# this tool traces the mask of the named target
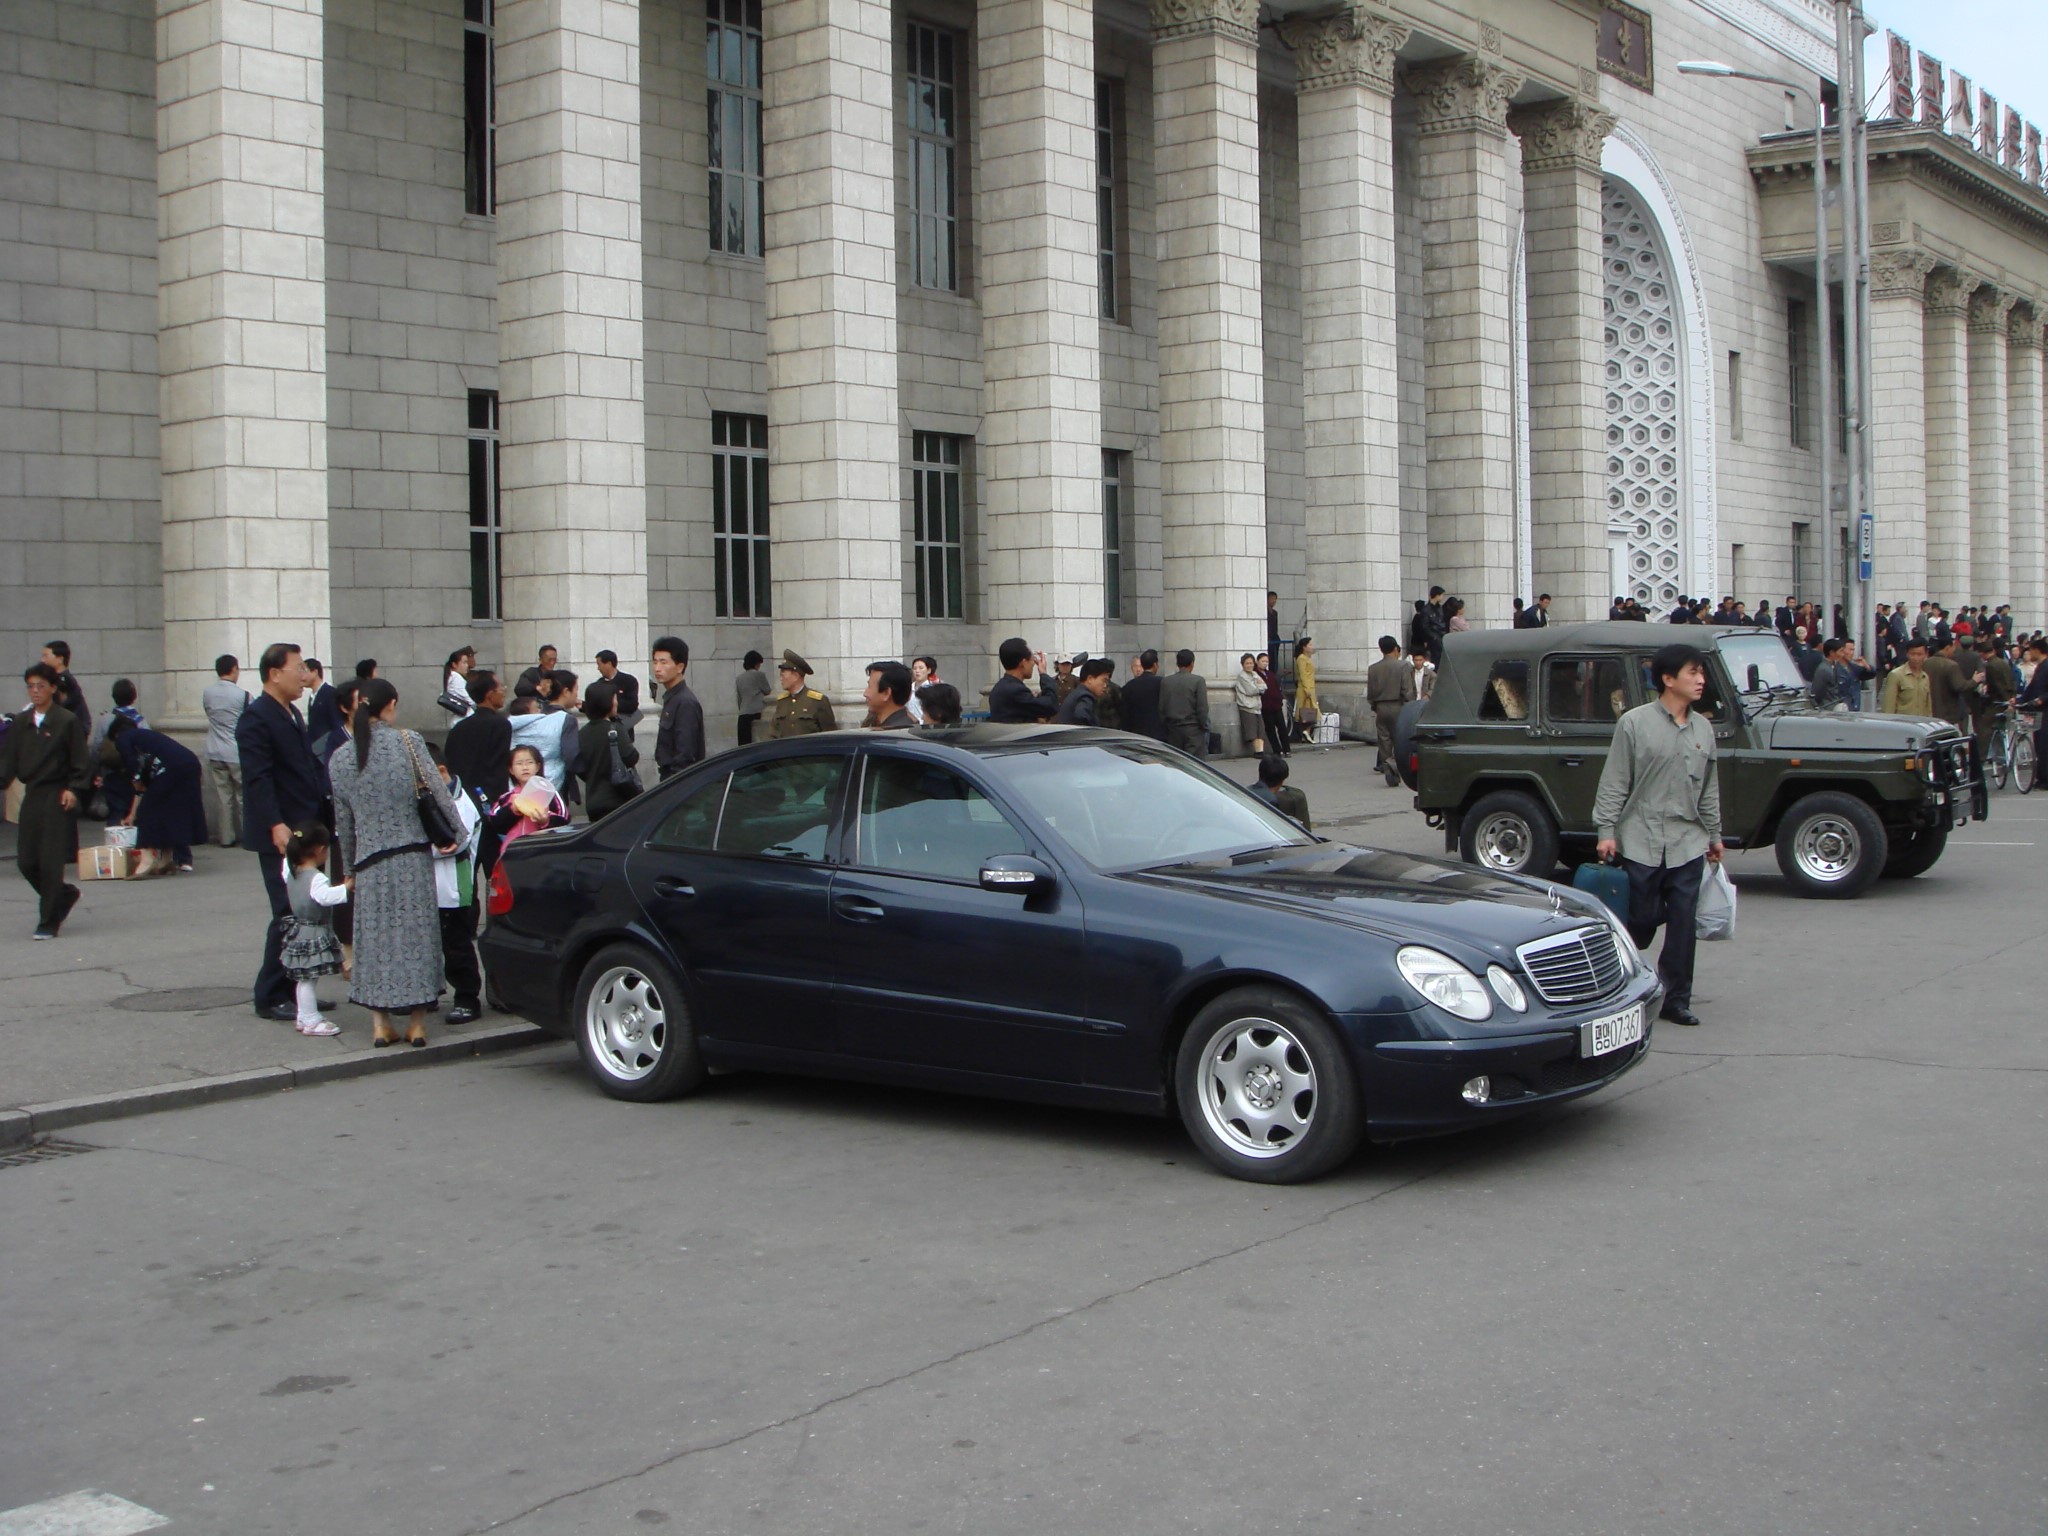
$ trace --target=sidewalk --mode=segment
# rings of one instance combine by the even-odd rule
[[[83,898],[55,942],[31,942],[36,898],[14,866],[15,827],[0,828],[0,1150],[32,1132],[236,1094],[283,1089],[372,1070],[390,1070],[538,1041],[540,1033],[508,1016],[489,1014],[470,1027],[452,1028],[429,1016],[430,1048],[371,1051],[369,1014],[345,1001],[346,983],[334,976],[320,987],[343,1033],[328,1041],[300,1036],[291,1024],[258,1019],[252,1013],[251,990],[268,912],[253,854],[210,846],[195,851],[196,872],[138,881],[82,882]],[[1351,744],[1335,749],[1296,748],[1290,781],[1307,793],[1316,828],[1330,836],[1437,853],[1442,842],[1412,809],[1406,789],[1389,789],[1371,773],[1372,748]],[[1239,757],[1216,765],[1241,783],[1255,780],[1253,760]],[[87,844],[99,841],[102,824],[86,820],[80,834]],[[37,1105],[33,1123],[15,1112]]]

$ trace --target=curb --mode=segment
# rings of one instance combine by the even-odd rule
[[[82,1125],[294,1089],[529,1047],[554,1038],[534,1025],[516,1023],[431,1041],[424,1047],[361,1052],[329,1060],[293,1066],[273,1066],[112,1093],[0,1110],[0,1152],[24,1146],[36,1137]]]

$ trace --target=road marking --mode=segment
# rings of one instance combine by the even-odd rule
[[[1957,847],[2030,847],[2036,844],[2031,841],[2004,841],[1973,840],[1969,841],[1955,841],[1950,845]]]
[[[168,1526],[171,1521],[156,1512],[119,1497],[89,1489],[0,1513],[0,1536],[127,1536]]]

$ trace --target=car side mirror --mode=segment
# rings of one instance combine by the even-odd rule
[[[979,885],[986,891],[1023,895],[1027,896],[1051,890],[1057,884],[1053,868],[1037,857],[1026,854],[997,854],[987,858],[979,869]]]
[[[1763,691],[1759,664],[1751,663],[1747,669],[1747,692],[1758,692]]]

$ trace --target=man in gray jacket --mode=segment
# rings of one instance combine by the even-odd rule
[[[1417,697],[1414,667],[1402,658],[1398,641],[1392,635],[1384,635],[1379,639],[1380,660],[1367,669],[1366,700],[1374,716],[1379,754],[1378,767],[1390,787],[1399,783],[1393,736],[1394,725],[1403,706]]]
[[[1161,681],[1159,692],[1159,710],[1168,743],[1199,758],[1207,758],[1210,727],[1206,679],[1194,672],[1195,652],[1184,648],[1176,654],[1177,673]]]
[[[239,662],[233,654],[224,654],[216,658],[217,681],[204,689],[201,702],[207,719],[206,761],[221,807],[220,846],[235,847],[240,843],[243,817],[241,765],[235,727],[248,701],[248,692],[239,685]]]

